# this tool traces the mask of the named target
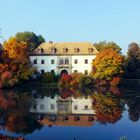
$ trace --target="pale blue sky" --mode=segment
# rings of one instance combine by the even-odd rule
[[[0,0],[0,28],[2,28],[2,36],[7,40],[10,36],[14,35],[18,32],[27,31],[32,31],[37,34],[41,34],[47,41],[51,40],[55,42],[78,42],[82,41],[95,42],[107,40],[108,41],[113,41],[119,44],[123,49],[124,54],[128,48],[128,44],[133,41],[140,43],[140,0]]]

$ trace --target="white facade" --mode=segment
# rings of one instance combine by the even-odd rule
[[[37,113],[43,113],[52,114],[56,114],[57,112],[57,97],[56,95],[53,99],[50,97],[38,98],[36,99],[34,104],[33,105],[30,110],[30,112]]]
[[[72,97],[72,114],[95,114],[95,110],[93,110],[92,105],[92,99],[90,98],[85,98],[87,99],[83,98],[79,99],[81,98],[77,99],[76,99]]]
[[[97,56],[93,55],[75,55],[73,56],[72,57],[72,73],[76,71],[79,73],[79,72],[82,73],[90,73],[92,69],[92,62],[95,58]],[[77,62],[75,65],[76,60]]]
[[[38,113],[55,114],[66,114],[64,113],[69,114],[91,114],[89,115],[95,114],[95,110],[92,109],[92,99],[90,97],[86,98],[80,98],[76,99],[72,97],[68,97],[70,98],[63,100],[60,96],[56,95],[53,99],[49,97],[39,98],[38,98],[35,100],[35,104],[31,107],[30,112],[34,113]]]
[[[45,72],[55,72],[56,74],[60,74],[64,71],[70,74],[74,72],[85,73],[87,74],[91,72],[92,68],[92,61],[95,59],[96,55],[98,52],[92,43],[84,42],[71,42],[57,43],[53,43],[52,41],[48,43],[43,43],[39,46],[34,51],[30,56],[30,60],[33,65],[36,66],[38,72],[42,73]]]
[[[42,56],[36,55],[34,56],[30,56],[30,60],[32,64],[36,67],[38,72],[41,73],[42,71],[47,72],[55,72],[57,74],[61,74],[62,71],[65,70],[70,74],[75,72],[82,73],[90,73],[92,69],[92,62],[95,58],[97,56],[93,55],[74,55],[70,56],[65,55],[59,56],[55,55],[49,56],[51,55]],[[42,61],[44,61],[43,63],[42,65]],[[36,64],[35,62],[36,60]]]
[[[36,67],[38,72],[41,73],[41,71],[47,72],[51,72],[53,70],[57,75],[57,71],[58,57],[56,56],[30,56],[30,60],[32,64]],[[35,63],[35,59],[36,61],[38,63]],[[42,61],[44,61],[43,65],[42,62]]]

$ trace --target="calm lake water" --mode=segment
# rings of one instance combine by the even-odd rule
[[[70,89],[69,90],[63,89],[49,89],[45,86],[38,86],[34,85],[36,86],[24,87],[19,89],[0,91],[0,134],[15,137],[23,136],[27,140],[121,140],[119,139],[125,137],[129,140],[140,140],[140,120],[139,122],[140,114],[140,94],[139,89],[135,90],[131,89],[122,89],[112,88],[108,89],[104,88],[96,89],[86,89],[82,90]]]

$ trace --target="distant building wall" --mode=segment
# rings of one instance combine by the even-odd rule
[[[84,73],[90,73],[92,69],[92,62],[95,58],[97,56],[93,55],[73,55],[72,58],[72,73],[77,71],[79,74],[79,72]]]
[[[72,114],[95,114],[95,112],[92,107],[92,99],[88,98],[87,99],[83,98],[76,99],[72,97]]]
[[[55,96],[53,99],[49,97],[45,97],[41,98],[41,97],[36,99],[34,104],[32,106],[30,110],[30,112],[34,113],[38,113],[55,114],[62,114],[66,113],[71,114],[91,114],[91,115],[95,114],[95,112],[92,107],[92,99],[88,98],[80,98],[76,99],[72,97],[68,100],[64,100],[64,99],[61,100],[60,96]]]
[[[37,113],[43,113],[52,114],[56,114],[57,112],[57,97],[56,95],[54,99],[53,97],[53,99],[49,97],[39,98],[36,99],[34,104],[32,106],[30,110],[30,112]]]
[[[45,72],[49,72],[54,71],[57,75],[58,73],[57,67],[58,65],[58,57],[56,56],[49,56],[45,55],[47,56],[30,56],[30,60],[33,65],[37,68],[37,71],[41,73],[41,71],[45,70],[43,71]],[[38,63],[35,63],[35,59],[37,62]],[[42,65],[43,60],[44,62]]]

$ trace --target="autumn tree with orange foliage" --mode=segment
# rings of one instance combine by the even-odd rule
[[[26,50],[27,46],[25,42],[21,41],[16,41],[18,40],[14,37],[11,37],[8,41],[4,42],[3,47],[2,58],[2,62],[0,64],[0,88],[7,86],[6,87],[12,86],[19,82],[21,80],[28,80],[31,76],[34,70],[34,69],[30,64],[27,51]]]
[[[113,80],[114,83],[112,83],[112,85],[115,84],[116,83],[118,84],[117,80],[121,81],[120,80],[119,77],[122,73],[123,75],[123,70],[122,65],[123,67],[124,58],[121,54],[114,50],[110,48],[111,49],[105,49],[99,52],[96,57],[94,61],[93,62],[93,70],[92,74],[94,78],[104,80]],[[113,79],[114,78],[116,79]]]
[[[105,95],[101,93],[97,94],[94,94],[93,97],[93,108],[96,112],[97,121],[99,121],[99,122],[104,124],[109,123],[114,123],[118,121],[122,116],[123,108],[124,108],[124,104],[121,103],[120,99],[115,96],[114,96],[110,94],[109,93]]]
[[[27,53],[26,49],[27,47],[26,42],[20,41],[16,41],[18,40],[14,37],[10,37],[8,41],[4,42],[4,50],[6,54],[7,52],[8,57],[12,59],[14,59],[14,61],[19,62],[27,60]]]
[[[0,88],[5,87],[9,87],[10,86],[11,87],[16,84],[19,80],[17,76],[15,71],[13,71],[13,67],[15,67],[8,64],[2,64],[1,62],[0,67]]]

